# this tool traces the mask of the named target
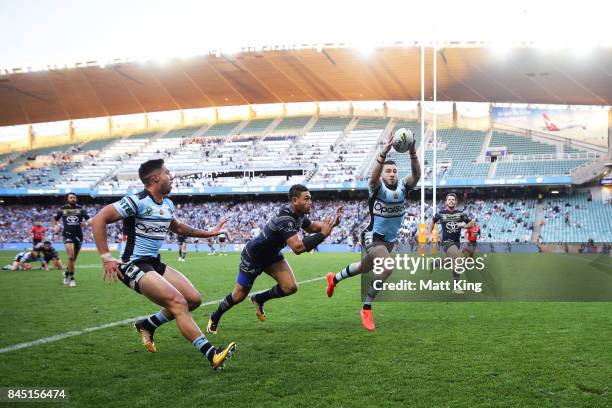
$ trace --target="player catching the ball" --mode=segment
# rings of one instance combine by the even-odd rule
[[[373,167],[369,183],[369,196],[368,203],[370,222],[361,236],[362,246],[362,258],[360,262],[349,264],[339,272],[327,274],[327,285],[326,292],[328,297],[332,297],[336,285],[343,280],[372,270],[374,259],[379,258],[390,258],[405,212],[405,201],[409,191],[415,187],[421,176],[421,169],[416,150],[413,136],[409,134],[412,140],[408,140],[408,149],[411,161],[411,175],[399,180],[396,162],[387,159],[388,153],[398,140],[397,136],[390,137],[377,158]],[[371,283],[361,310],[362,327],[370,331],[375,331],[375,326],[372,311],[372,304],[378,292]],[[378,278],[387,279],[394,270],[386,268]],[[403,132],[411,132],[401,128],[396,134]],[[400,136],[406,143],[406,134]],[[380,265],[385,265],[384,260]],[[399,146],[399,150],[405,150]]]

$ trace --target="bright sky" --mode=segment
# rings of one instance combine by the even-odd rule
[[[549,45],[562,44],[581,48],[586,43],[612,46],[608,19],[612,12],[612,2],[599,0],[563,2],[524,0],[503,1],[481,0],[444,0],[415,2],[411,1],[344,1],[322,0],[297,1],[177,0],[85,0],[0,0],[0,34],[3,46],[0,55],[0,68],[39,66],[129,57],[135,59],[160,58],[202,54],[218,48],[228,51],[248,45],[344,42],[366,48],[382,41],[447,40],[493,40],[503,45],[512,40],[537,40]]]

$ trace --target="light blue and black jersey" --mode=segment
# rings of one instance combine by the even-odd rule
[[[408,193],[408,190],[405,184],[400,182],[395,190],[390,190],[382,181],[374,191],[370,190],[368,205],[370,221],[366,229],[365,234],[369,233],[382,240],[388,242],[395,242],[396,240],[406,211],[404,203]]]
[[[156,202],[146,189],[136,194],[124,197],[113,205],[123,219],[123,231],[126,236],[126,242],[121,255],[122,262],[128,262],[149,257],[157,257],[168,233],[175,209],[171,200],[164,198],[161,203]]]
[[[19,253],[15,256],[14,261],[26,263],[35,262],[39,261],[42,262],[42,260],[40,254],[36,257],[31,251],[25,251]]]

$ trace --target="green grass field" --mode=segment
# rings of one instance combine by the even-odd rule
[[[172,322],[156,331],[157,354],[146,353],[133,327],[125,324],[0,354],[1,387],[66,387],[70,392],[69,406],[168,406],[257,407],[318,406],[521,407],[612,407],[612,303],[481,302],[384,302],[373,307],[378,330],[371,334],[360,327],[360,281],[357,277],[339,285],[332,300],[325,297],[323,279],[303,284],[295,296],[270,301],[266,306],[268,321],[259,323],[249,302],[243,302],[225,315],[218,335],[210,337],[217,345],[235,339],[239,349],[224,371],[216,373],[180,334]],[[84,251],[79,259],[78,288],[63,288],[60,271],[0,272],[0,348],[68,332],[80,330],[155,312],[159,309],[121,284],[110,286],[102,282],[98,255]],[[204,302],[221,299],[234,284],[239,255],[207,257],[204,253],[189,253],[186,263],[177,263],[176,253],[162,253],[164,261],[185,273],[202,293]],[[358,254],[321,253],[287,257],[299,281],[315,279],[358,258]],[[193,315],[203,329],[214,305],[200,307]],[[264,275],[256,282],[256,291],[271,286],[273,281]],[[1,264],[9,263],[15,253],[0,253]]]

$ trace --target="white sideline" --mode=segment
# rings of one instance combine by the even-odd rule
[[[49,343],[55,342],[63,339],[93,332],[108,328],[114,327],[126,324],[131,323],[138,319],[143,318],[143,316],[139,316],[105,324],[99,326],[91,327],[75,331],[71,331],[44,338],[28,342],[20,343],[0,349],[0,354]],[[298,284],[305,284],[325,279],[325,275],[321,277],[319,277],[298,282]],[[206,306],[220,303],[223,299],[206,302],[200,306]],[[262,291],[252,293],[254,294],[264,292]]]

